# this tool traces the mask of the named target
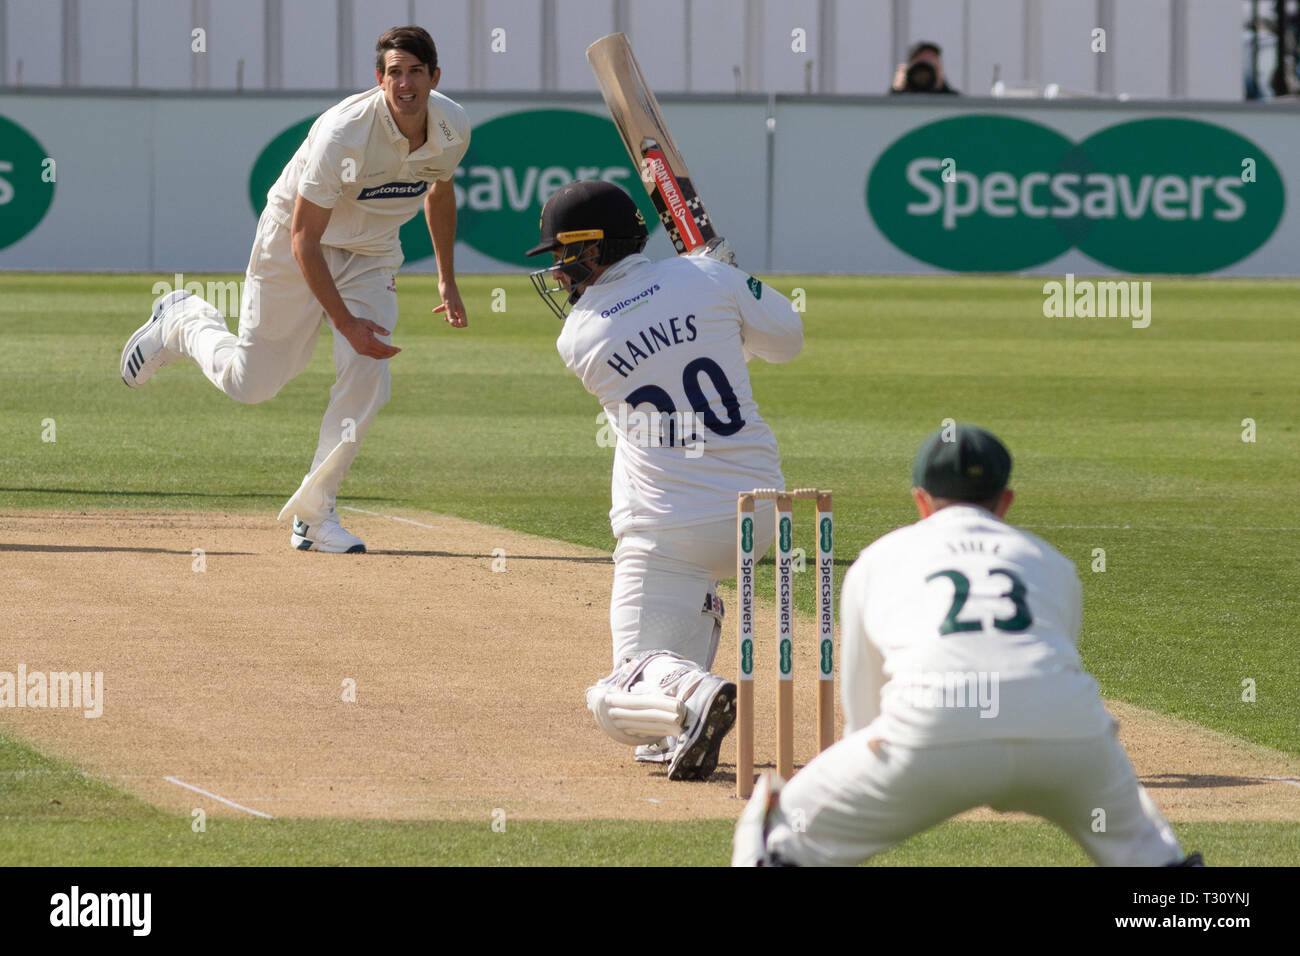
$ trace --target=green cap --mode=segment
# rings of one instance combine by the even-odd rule
[[[961,424],[940,429],[926,438],[918,450],[912,469],[912,484],[937,497],[961,501],[980,502],[996,497],[1006,488],[1012,465],[1010,453],[1002,443],[988,431],[973,425]]]

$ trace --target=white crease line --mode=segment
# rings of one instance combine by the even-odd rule
[[[266,819],[273,819],[272,815],[243,806],[230,800],[170,776],[165,776],[165,780],[216,800],[235,808]]]
[[[1300,781],[1292,778],[1278,777],[1268,777],[1265,779],[1285,783],[1295,787],[1300,788]]]
[[[381,517],[391,520],[416,525],[428,529],[434,529],[435,526],[400,517],[387,515],[363,509],[347,506],[339,506],[343,510],[347,510],[364,514]]]

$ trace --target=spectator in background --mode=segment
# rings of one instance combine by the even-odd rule
[[[907,63],[898,64],[890,93],[941,93],[956,94],[960,92],[947,85],[943,69],[940,47],[936,43],[921,41],[913,45],[909,53]]]

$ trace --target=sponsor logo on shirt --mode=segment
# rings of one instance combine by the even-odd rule
[[[359,200],[401,198],[419,196],[425,193],[428,188],[428,182],[393,182],[363,189],[357,197]]]
[[[659,284],[655,283],[650,287],[627,299],[621,301],[600,313],[601,318],[606,318],[616,314],[632,305],[643,301],[651,296],[656,292],[660,290]]]
[[[448,143],[455,141],[455,135],[445,119],[438,121],[438,126]]]

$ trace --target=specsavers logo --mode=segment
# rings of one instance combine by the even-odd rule
[[[1010,271],[1046,263],[1073,247],[1101,263],[1123,272],[1202,273],[1230,266],[1263,245],[1277,226],[1285,205],[1285,190],[1276,166],[1257,145],[1229,130],[1201,121],[1171,118],[1137,120],[1101,129],[1077,145],[1045,126],[1012,117],[981,115],[946,119],[915,129],[886,148],[869,173],[866,192],[867,208],[879,228],[900,249],[928,263],[957,271]]]
[[[50,208],[55,190],[55,162],[31,134],[15,123],[0,115],[0,249],[10,246],[35,229]]]
[[[455,175],[459,238],[478,251],[505,263],[536,268],[538,262],[522,254],[539,240],[538,225],[545,200],[559,187],[577,179],[603,179],[619,185],[633,197],[651,228],[658,228],[658,218],[612,122],[604,116],[571,110],[536,110],[502,115],[474,128],[470,147]]]

